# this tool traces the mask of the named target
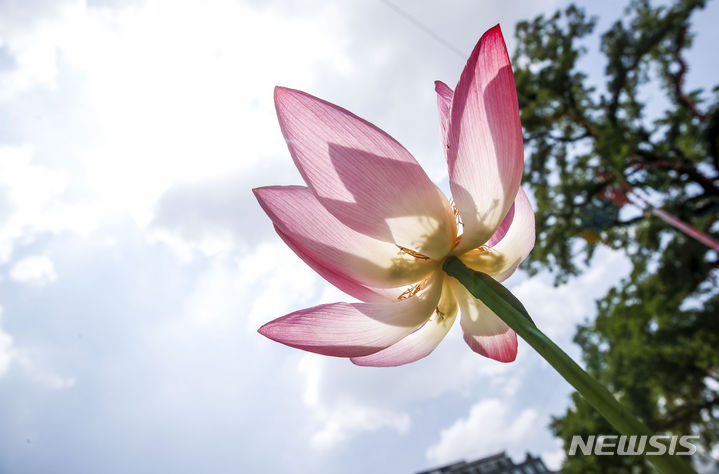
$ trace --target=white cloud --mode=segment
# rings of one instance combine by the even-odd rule
[[[543,274],[525,280],[510,289],[522,302],[537,325],[550,337],[556,341],[569,341],[574,333],[576,326],[595,313],[595,300],[603,296],[611,286],[615,284],[630,272],[630,263],[624,253],[600,247],[591,266],[580,276],[576,278],[570,284],[554,287],[551,281],[551,276]]]
[[[63,18],[64,35],[57,42],[59,52],[72,68],[83,74],[85,83],[83,100],[95,119],[98,135],[85,151],[83,162],[92,191],[108,208],[128,211],[142,226],[150,221],[154,204],[161,194],[179,180],[197,181],[235,173],[248,173],[266,157],[286,150],[276,125],[272,100],[272,86],[287,81],[298,87],[307,87],[324,67],[340,67],[347,62],[341,52],[343,34],[335,20],[336,15],[331,7],[320,8],[308,16],[284,17],[278,13],[227,0],[217,0],[209,2],[150,0],[141,6],[119,9],[108,15],[103,11],[76,5],[67,9]]]
[[[292,165],[288,155],[277,159],[266,158],[260,166],[253,166],[250,172],[191,182],[182,182],[174,185],[162,194],[155,207],[152,225],[146,230],[151,240],[169,244],[185,261],[200,256],[210,256],[225,253],[241,253],[269,240],[280,242],[273,229],[271,223],[258,204],[251,189],[270,184],[298,184],[302,179]]]
[[[13,359],[14,354],[13,347],[13,340],[11,336],[3,330],[2,324],[2,308],[0,308],[0,379],[2,378],[9,368]]]
[[[564,449],[560,447],[559,449],[552,451],[544,452],[540,455],[545,464],[548,469],[554,471],[559,471],[564,460],[566,455]]]
[[[75,384],[75,379],[71,377],[64,377],[54,373],[35,361],[29,354],[27,350],[17,346],[12,336],[5,331],[2,324],[3,314],[3,310],[0,306],[0,380],[6,375],[11,367],[20,367],[21,373],[38,384],[45,387],[56,390],[70,388]]]
[[[512,410],[507,402],[497,399],[486,399],[472,405],[467,417],[458,419],[453,425],[441,431],[439,441],[426,450],[426,459],[433,464],[440,464],[462,459],[471,459],[505,450],[510,446],[521,447],[523,440],[527,438],[534,428],[538,413],[534,409]]]
[[[293,311],[320,303],[317,297],[318,290],[326,283],[318,276],[287,247],[281,241],[259,245],[252,253],[245,256],[239,261],[237,270],[243,286],[255,285],[244,306],[248,329],[254,332],[262,324]]]
[[[207,259],[205,268],[195,273],[191,290],[183,299],[185,317],[176,319],[177,324],[185,325],[184,330],[191,331],[196,327],[217,328],[239,327],[259,338],[256,330],[264,323],[298,309],[318,304],[318,294],[324,282],[285,245],[280,242],[268,242],[257,246],[238,257],[230,255],[216,255]]]
[[[11,279],[18,282],[29,284],[36,286],[43,286],[56,280],[57,276],[53,263],[47,256],[30,256],[22,259],[13,265],[9,273]]]
[[[388,428],[402,434],[407,432],[410,426],[410,418],[407,413],[369,404],[350,393],[343,393],[342,397],[331,399],[325,399],[327,394],[321,392],[321,380],[324,375],[323,366],[326,361],[323,357],[313,354],[304,354],[301,359],[298,368],[305,378],[305,389],[303,397],[304,403],[310,408],[310,412],[314,419],[314,426],[310,439],[313,447],[320,449],[330,449],[353,435],[365,432],[371,432]]]
[[[4,48],[12,63],[0,73],[0,102],[38,86],[54,87],[57,71],[55,44],[60,33],[56,19],[67,2],[60,1],[37,5],[37,2],[28,1],[26,2],[8,2],[0,6],[0,30],[3,34],[0,38],[0,46]],[[38,19],[38,10],[43,10],[43,17]]]
[[[355,403],[349,403],[342,406],[337,406],[330,410],[323,410],[319,413],[322,420],[322,428],[311,436],[312,445],[321,449],[330,448],[343,441],[353,434],[364,432],[372,432],[385,428],[390,428],[401,434],[407,433],[410,425],[410,418],[408,414],[403,412],[397,412],[370,407]]]
[[[33,148],[29,146],[0,146],[0,263],[5,263],[10,259],[16,246],[30,244],[39,236],[46,233],[55,234],[68,230],[84,234],[94,229],[97,223],[97,213],[94,205],[61,202],[60,198],[67,188],[68,180],[65,170],[55,170],[33,163]]]
[[[17,349],[15,360],[18,366],[22,368],[25,375],[38,384],[49,389],[56,390],[62,390],[72,388],[75,384],[77,380],[73,377],[60,375],[49,370],[36,362],[23,351]]]
[[[28,205],[48,204],[48,194],[59,212],[38,214],[38,208],[18,211],[23,217],[35,214],[43,225],[74,227],[89,213],[96,218],[129,214],[142,228],[152,221],[158,199],[179,183],[207,183],[226,176],[251,177],[263,169],[276,176],[293,168],[274,116],[272,89],[277,83],[307,89],[325,73],[345,74],[352,65],[343,52],[347,34],[340,22],[336,6],[319,4],[308,10],[290,11],[228,0],[196,1],[149,0],[96,9],[83,0],[70,0],[47,5],[31,2],[21,8],[0,9],[0,47],[12,64],[0,70],[1,98],[19,119],[15,128],[28,137],[27,145],[15,150],[26,164],[35,150],[45,147],[42,162],[62,163],[63,170],[33,166],[36,176],[41,170],[52,183],[33,180],[13,187],[36,197]],[[211,233],[196,231],[205,221],[192,220],[179,233],[176,228],[152,229],[151,239],[171,244],[189,257],[198,249],[203,255],[226,252],[234,246],[233,236],[215,226]],[[47,136],[61,133],[66,127],[73,135],[48,152]],[[70,186],[75,206],[56,201]],[[0,234],[0,263],[12,251]],[[26,95],[45,98],[36,107],[26,107]],[[246,181],[233,184],[251,197]],[[0,188],[0,218],[5,199]],[[196,247],[183,241],[200,239]],[[272,161],[275,156],[283,156],[282,162]],[[242,214],[234,214],[236,221],[242,221]]]

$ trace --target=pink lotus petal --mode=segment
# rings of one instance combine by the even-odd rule
[[[534,213],[529,200],[524,190],[520,188],[512,208],[498,230],[488,243],[494,243],[493,247],[476,249],[459,256],[466,265],[475,270],[489,274],[496,280],[501,282],[511,276],[521,263],[529,254],[535,244],[535,228]]]
[[[501,362],[511,362],[516,359],[517,349],[517,334],[497,316],[480,300],[474,297],[456,280],[452,278],[452,287],[457,298],[461,313],[460,323],[464,333],[464,338],[471,349],[479,354]]]
[[[294,312],[270,322],[260,328],[259,332],[269,338],[289,346],[321,354],[342,357],[360,357],[368,355],[388,347],[414,331],[432,315],[438,303],[441,294],[443,274],[438,271],[429,279],[426,287],[415,295],[405,300],[388,303],[338,303],[322,305]]]
[[[402,365],[416,361],[430,354],[439,344],[445,336],[455,321],[457,312],[457,303],[449,283],[449,279],[445,278],[443,284],[442,295],[437,308],[442,314],[441,318],[436,311],[424,325],[398,342],[384,349],[364,357],[355,357],[350,360],[357,365],[364,366],[386,367]]]
[[[385,289],[369,287],[333,271],[320,264],[301,249],[285,234],[275,225],[275,230],[283,241],[309,266],[327,281],[345,293],[364,302],[390,302],[396,300],[401,291],[394,289]]]
[[[435,90],[437,94],[438,109],[440,125],[440,135],[443,151],[446,155],[447,147],[447,137],[449,122],[449,114],[452,100],[453,92],[447,85],[440,81],[435,81]]]
[[[471,55],[456,87],[450,112],[447,155],[451,190],[464,225],[464,234],[456,252],[461,253],[485,243],[500,225],[510,208],[520,185],[523,168],[523,140],[518,108],[518,103],[513,73],[500,28],[496,26],[483,35]]]
[[[452,246],[454,238],[454,222],[442,192],[432,182],[409,152],[382,130],[339,107],[300,91],[277,87],[275,91],[275,102],[281,128],[295,163],[303,178],[327,210],[347,226],[360,233],[413,250],[434,259],[442,259]]]
[[[535,216],[530,202],[524,190],[520,188],[518,193],[514,202],[514,214],[512,222],[506,233],[493,247],[494,250],[504,255],[508,263],[506,269],[502,272],[492,276],[499,281],[502,281],[510,276],[514,271],[527,257],[533,248],[535,243]]]
[[[524,190],[520,188],[514,203],[502,224],[487,244],[493,244],[492,248],[480,248],[465,253],[459,256],[463,263],[474,270],[488,274],[498,281],[503,281],[511,275],[532,250],[535,242],[535,226],[534,213],[529,200]]]
[[[346,226],[330,214],[307,187],[299,186],[271,186],[254,189],[255,194],[260,204],[276,226],[284,238],[289,239],[302,254],[335,275],[368,287],[387,288],[410,284],[422,279],[438,266],[438,262],[418,259],[402,252],[396,245],[380,241],[359,233]]]
[[[514,218],[515,203],[510,208],[505,217],[500,225],[489,240],[487,241],[485,245],[491,247],[503,239],[507,232]]]
[[[496,281],[501,282],[505,281],[507,279],[518,269],[519,265],[518,263],[517,265],[508,267],[503,271],[491,276],[496,280]]]

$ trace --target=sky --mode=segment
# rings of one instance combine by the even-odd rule
[[[348,109],[386,130],[411,151],[433,180],[447,191],[447,171],[440,147],[433,80],[455,83],[470,51],[485,30],[500,22],[511,52],[514,24],[566,4],[558,0],[479,2],[470,0],[394,2],[397,7],[429,28],[430,34],[382,1],[78,0],[3,0],[0,9],[0,472],[23,473],[277,472],[296,473],[413,472],[463,459],[469,460],[505,451],[518,462],[530,451],[556,469],[563,453],[546,425],[566,408],[571,388],[521,341],[516,363],[502,364],[474,354],[463,342],[458,324],[430,357],[405,367],[382,369],[356,367],[348,361],[305,353],[270,341],[256,333],[262,323],[303,307],[351,299],[312,272],[278,238],[250,192],[254,186],[301,183],[278,127],[271,93],[276,84],[304,90]],[[507,283],[546,333],[576,359],[580,354],[571,341],[575,325],[594,315],[594,300],[629,272],[629,263],[618,253],[603,248],[591,268],[565,286],[553,288],[551,275],[515,274]],[[690,86],[718,76],[712,49],[719,36],[710,19],[719,13],[714,3],[696,19],[697,42],[688,56]],[[600,15],[600,32],[626,3],[585,1],[587,9]],[[593,51],[584,64],[593,75],[602,71]]]

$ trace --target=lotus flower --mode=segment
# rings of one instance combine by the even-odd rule
[[[330,356],[349,357],[355,364],[367,366],[394,366],[413,362],[431,353],[449,331],[459,312],[464,338],[473,351],[504,363],[516,359],[517,335],[493,312],[441,269],[445,259],[456,254],[466,265],[502,281],[509,277],[534,247],[534,211],[520,185],[523,169],[523,143],[514,78],[501,30],[498,25],[483,35],[471,54],[454,92],[446,84],[436,82],[442,144],[449,167],[449,182],[454,201],[449,201],[406,149],[379,128],[341,108],[303,92],[276,87],[275,100],[280,126],[293,160],[307,186],[271,186],[254,189],[257,199],[272,221],[279,236],[306,263],[334,286],[362,302],[325,304],[293,312],[261,326],[259,332],[269,338],[296,348]]]

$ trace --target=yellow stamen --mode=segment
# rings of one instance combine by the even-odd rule
[[[453,198],[450,198],[449,201],[454,216],[457,224],[458,226],[463,225],[463,223],[459,212],[456,206],[455,202]]]
[[[461,241],[462,237],[461,233],[460,235],[459,234],[455,239],[453,245],[453,249],[457,247]]]
[[[453,249],[457,247],[462,239],[463,223],[461,216],[456,206],[454,199],[450,197],[449,201],[456,223],[457,230],[458,234],[454,241],[452,248]]]
[[[407,299],[415,295],[425,287],[427,283],[428,279],[424,279],[408,288],[396,298],[400,301]]]
[[[404,247],[397,245],[397,246],[400,250],[400,254],[407,254],[421,260],[429,260],[430,258],[420,253]]]

